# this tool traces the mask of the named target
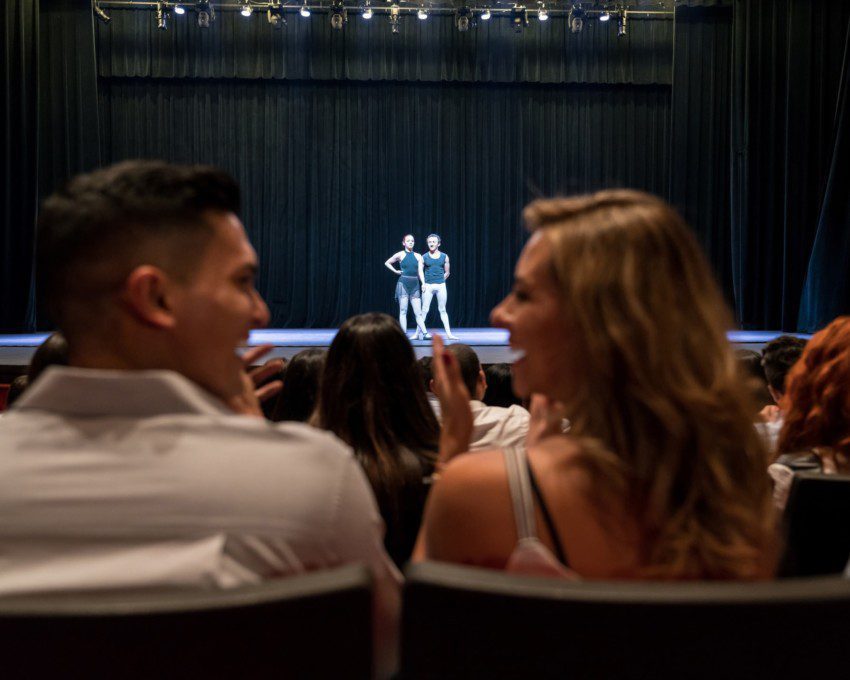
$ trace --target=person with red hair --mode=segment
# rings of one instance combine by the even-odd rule
[[[786,391],[781,403],[785,416],[778,444],[779,456],[775,464],[770,466],[770,473],[776,484],[775,499],[780,508],[784,506],[794,469],[822,470],[826,474],[850,472],[850,315],[837,318],[813,336],[806,346],[800,359],[789,372],[786,383]]]

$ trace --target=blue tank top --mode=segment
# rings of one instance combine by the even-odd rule
[[[424,269],[424,277],[426,283],[437,284],[445,283],[445,269],[446,253],[441,253],[438,259],[432,258],[428,252],[423,255]]]
[[[418,277],[418,262],[414,252],[409,252],[404,256],[400,262],[400,268],[402,275],[407,276]]]

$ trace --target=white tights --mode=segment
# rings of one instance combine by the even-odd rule
[[[409,300],[412,307],[418,328],[423,334],[427,332],[424,325],[424,318],[422,314],[421,300],[417,298],[411,298],[408,296],[402,296],[398,298],[399,304],[399,322],[403,331],[407,332],[407,326],[408,304]]]
[[[432,300],[436,293],[438,305],[438,310],[445,330],[448,335],[451,335],[449,319],[446,309],[447,295],[446,283],[438,284],[425,284],[422,289],[423,300],[422,301],[422,315],[421,313],[422,327],[429,311]]]

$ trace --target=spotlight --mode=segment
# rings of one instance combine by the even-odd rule
[[[514,5],[511,10],[512,24],[516,33],[521,33],[524,28],[528,26],[527,9],[522,5]]]
[[[485,21],[489,20],[491,17],[490,7],[485,7],[485,8],[481,15],[481,19]]]
[[[275,29],[280,29],[287,24],[282,8],[279,3],[270,3],[267,12],[267,22]]]
[[[606,22],[610,20],[611,16],[609,11],[605,10],[603,10],[599,16],[599,21],[604,22]]]
[[[471,9],[469,7],[463,6],[457,10],[455,20],[458,31],[465,32],[469,30],[473,17]]]
[[[310,17],[311,13],[305,2],[302,6],[299,12],[301,16],[305,18]]]
[[[362,18],[369,21],[373,16],[373,11],[370,4],[367,0],[367,1],[363,8],[362,13]]]
[[[618,37],[622,37],[627,36],[628,25],[628,19],[626,10],[622,10],[619,15],[618,20]]]
[[[575,3],[571,9],[568,16],[568,22],[572,33],[579,33],[583,30],[586,13],[584,9],[582,8],[581,3]]]
[[[162,2],[157,2],[155,12],[156,21],[157,29],[162,30],[167,30],[168,26],[167,27],[168,16],[169,18],[168,12],[164,10]]]
[[[248,0],[243,0],[242,6],[240,12],[241,15],[245,17],[250,17],[252,14],[252,8],[250,5]]]
[[[391,26],[392,34],[399,34],[400,30],[399,19],[400,12],[399,5],[393,4],[390,8],[390,12],[388,18]]]
[[[184,7],[182,5],[178,4],[174,6],[174,13],[178,15],[184,15],[186,11]]]
[[[100,7],[99,2],[96,0],[93,4],[93,10],[98,19],[107,25],[111,21],[111,17],[107,15],[105,11]]]
[[[428,11],[424,7],[420,7],[417,13],[417,16],[419,20],[427,20],[428,18]]]
[[[330,19],[331,27],[335,30],[341,30],[347,21],[347,12],[344,6],[341,2],[334,2],[331,7],[331,14]]]
[[[538,12],[538,20],[542,22],[548,20],[549,18],[548,12],[546,8],[544,3],[540,3],[540,6]]]
[[[197,22],[199,27],[203,29],[209,29],[211,22],[215,21],[215,11],[214,9],[208,0],[200,0],[195,6],[195,10],[197,14]]]

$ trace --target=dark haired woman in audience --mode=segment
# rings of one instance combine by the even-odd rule
[[[776,538],[765,452],[751,423],[755,409],[725,335],[732,320],[695,240],[679,216],[660,199],[635,191],[607,191],[588,196],[532,202],[524,211],[524,221],[533,232],[517,263],[513,290],[492,313],[493,324],[510,330],[510,345],[520,356],[513,365],[514,390],[522,397],[534,394],[528,451],[501,450],[457,456],[470,440],[471,416],[456,361],[436,339],[434,368],[443,411],[440,462],[448,461],[429,498],[416,557],[565,577],[689,579],[754,579],[770,577],[775,567]],[[561,431],[564,415],[572,422],[568,436]]]
[[[490,364],[485,369],[485,374],[487,386],[485,393],[482,400],[486,405],[490,406],[509,407],[513,405],[522,405],[522,400],[517,397],[513,391],[510,365],[506,363]]]
[[[850,472],[850,315],[837,318],[811,338],[804,348],[802,355],[788,373],[781,403],[784,419],[778,442],[779,459],[769,469],[776,485],[775,494],[777,505],[784,507],[794,470],[821,471],[828,474]]]
[[[327,351],[323,349],[307,349],[295,354],[285,366],[282,377],[283,387],[277,398],[271,418],[275,422],[287,421],[308,422],[313,412],[317,401],[321,377],[325,362]]]
[[[432,474],[438,446],[439,426],[427,399],[412,347],[396,320],[385,314],[371,313],[352,317],[341,326],[329,349],[322,379],[317,410],[314,421],[318,426],[331,431],[353,448],[374,490],[386,527],[385,547],[399,567],[409,559],[419,528],[426,490],[425,479]]]

